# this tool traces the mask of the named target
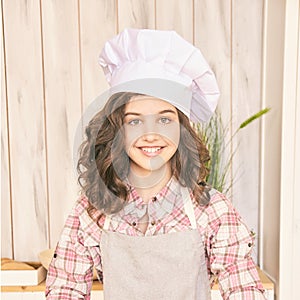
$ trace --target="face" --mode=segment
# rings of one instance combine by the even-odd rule
[[[160,99],[148,96],[138,96],[133,98],[126,104],[124,120],[125,138],[125,148],[130,160],[131,171],[139,175],[145,175],[150,172],[160,169],[164,167],[171,168],[170,164],[170,160],[175,153],[178,147],[180,136],[180,128],[177,110],[174,106]]]

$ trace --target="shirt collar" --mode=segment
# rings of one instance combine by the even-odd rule
[[[153,204],[154,208],[162,213],[171,213],[174,207],[176,201],[180,193],[179,184],[176,178],[172,176],[168,183],[161,189],[161,191],[156,194],[148,203],[145,203],[139,195],[135,188],[130,184],[128,180],[125,180],[129,190],[129,199],[122,211],[123,211],[122,215],[126,215],[130,214],[134,211],[139,214],[143,215],[147,209],[149,204]]]
[[[151,201],[152,206],[151,210],[155,210],[157,218],[162,219],[166,214],[170,214],[173,210],[181,194],[180,191],[180,185],[174,175],[169,181],[154,198],[156,198],[156,201]],[[98,225],[93,218],[90,217],[87,211],[88,203],[88,199],[83,196],[78,200],[76,208],[76,215],[78,215],[81,224],[81,228],[83,235],[84,245],[89,246],[94,246],[99,244],[101,235],[101,229]],[[148,207],[148,204],[144,203],[142,199],[138,194],[134,187],[130,185],[127,180],[127,184],[130,192],[129,197],[129,201],[121,211],[120,214],[122,215],[126,215],[130,214],[134,211],[141,217],[146,211]],[[96,211],[94,216],[97,220],[97,217],[100,212]]]

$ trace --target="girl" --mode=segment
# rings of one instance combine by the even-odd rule
[[[232,205],[223,195],[204,183],[208,172],[205,165],[209,158],[207,149],[191,127],[189,117],[193,120],[207,120],[215,108],[218,91],[215,79],[198,49],[185,41],[175,33],[150,30],[127,30],[107,43],[100,57],[100,62],[113,89],[112,94],[103,109],[94,116],[86,128],[86,139],[81,146],[78,164],[79,180],[83,193],[68,218],[48,271],[46,290],[47,299],[89,299],[94,266],[100,279],[104,284],[104,297],[109,300],[120,299],[188,299],[210,300],[210,282],[217,276],[223,299],[264,299],[262,285],[251,257],[253,241],[249,231]]]

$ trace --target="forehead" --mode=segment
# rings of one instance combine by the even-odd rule
[[[165,110],[171,110],[175,112],[177,112],[176,108],[171,104],[168,102],[161,99],[150,96],[135,96],[127,103],[125,109],[125,113],[129,112],[133,112],[143,114],[157,114]]]

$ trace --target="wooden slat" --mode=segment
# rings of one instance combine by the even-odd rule
[[[215,74],[220,90],[221,95],[218,103],[217,110],[221,115],[224,126],[227,132],[225,137],[224,144],[227,145],[223,154],[225,164],[230,161],[231,155],[231,136],[232,132],[231,127],[231,4],[230,0],[223,1],[213,0],[195,0],[194,20],[195,40],[195,46],[199,48],[208,62]],[[232,185],[231,168],[229,168],[226,182],[226,188],[228,188]],[[230,197],[230,193],[228,193],[227,197]]]
[[[296,101],[295,118],[295,132],[294,151],[294,181],[293,186],[294,190],[293,193],[294,197],[293,202],[293,226],[294,230],[293,235],[293,247],[292,251],[293,255],[292,259],[293,265],[292,273],[290,274],[290,278],[292,278],[293,294],[295,298],[298,293],[298,289],[297,287],[298,281],[297,279],[300,266],[300,258],[298,254],[300,251],[300,212],[300,201],[297,201],[298,197],[298,185],[300,181],[300,6],[298,6],[298,42],[297,65],[297,81],[295,89],[297,93],[295,103]]]
[[[101,93],[109,87],[105,79],[102,69],[98,63],[98,58],[104,44],[108,39],[113,37],[117,32],[117,10],[115,1],[107,0],[98,1],[98,0],[79,1],[80,19],[80,34],[81,38],[80,43],[81,44],[82,86],[83,108],[84,108]]]
[[[286,3],[281,1],[277,2],[267,2],[264,8],[263,59],[263,66],[262,70],[263,74],[263,91],[262,95],[264,106],[268,106],[272,108],[268,115],[263,119],[262,124],[261,136],[262,140],[262,152],[260,174],[261,179],[260,184],[260,203],[261,209],[260,228],[260,264],[272,277],[278,291],[280,251],[279,253],[280,241],[279,237],[280,225],[280,214],[281,206],[280,202],[281,178],[281,152],[282,138],[281,134],[282,128],[282,119],[283,69],[284,45],[283,41],[285,36],[285,11]]]
[[[299,150],[300,136],[300,126],[299,119],[300,115],[299,78],[299,69],[300,23],[300,2],[295,0],[286,2],[285,10],[284,39],[283,72],[282,114],[281,141],[281,162],[280,169],[281,173],[280,192],[280,225],[279,232],[276,232],[276,236],[279,241],[279,270],[278,299],[295,299],[299,298],[299,275],[300,261],[299,257],[300,245],[300,219],[299,190],[300,154]]]
[[[294,295],[298,294],[297,283],[298,271],[300,267],[300,258],[298,254],[300,251],[300,214],[299,216],[300,208],[300,201],[297,201],[298,197],[298,185],[300,181],[300,6],[298,6],[298,42],[297,65],[297,73],[296,94],[297,92],[295,115],[295,145],[294,156],[295,154],[294,163],[294,182],[293,186],[294,190],[293,195],[294,193],[293,210],[294,208],[293,221],[294,230],[293,239],[293,255],[292,260],[294,264],[293,270],[291,275]]]
[[[71,208],[75,202],[78,196],[77,180],[75,174],[72,155],[73,149],[73,141],[75,130],[80,119],[81,111],[81,96],[80,67],[79,46],[78,1],[74,0],[70,1],[57,1],[42,1],[42,23],[44,58],[44,66],[47,140],[48,164],[49,206],[51,243],[50,247],[54,247],[59,237],[66,218]]]
[[[121,31],[125,28],[130,28],[128,27],[137,28],[146,28],[155,29],[155,0],[118,0],[118,17],[119,31]]]
[[[233,129],[237,129],[240,124],[247,118],[261,109],[261,77],[262,33],[262,22],[263,2],[246,0],[248,1],[233,1],[232,14],[233,21],[232,34],[232,110]],[[233,201],[236,207],[250,228],[258,233],[258,213],[259,201],[258,197],[259,183],[259,155],[260,151],[259,126],[259,122],[257,121],[245,128],[236,135],[233,141],[237,150],[233,160],[233,174],[235,183],[233,189]]]
[[[33,0],[29,1],[3,0],[7,80],[8,113],[10,140],[10,150],[12,197],[14,249],[14,257],[19,260],[37,260],[37,253],[48,246],[47,196],[46,181],[44,123],[43,88],[40,25],[40,11],[39,2]]]
[[[183,1],[179,0],[166,0],[164,1],[156,1],[156,25],[157,29],[166,30],[174,30],[183,37],[190,42],[193,43],[193,0],[187,0]]]
[[[8,134],[7,105],[6,85],[6,81],[5,58],[4,37],[2,34],[1,41],[1,70],[2,74],[1,81],[1,91],[2,95],[1,102],[1,224],[2,222],[1,231],[1,257],[13,257],[12,231],[11,216],[11,206],[10,183],[10,179],[9,150]],[[1,5],[1,33],[3,28],[2,7]]]
[[[217,107],[221,110],[225,120],[230,121],[230,96],[231,56],[231,9],[230,0],[221,1],[215,0],[195,0],[195,19],[194,23],[195,37],[195,46],[199,47],[210,66],[215,73],[222,93]]]

